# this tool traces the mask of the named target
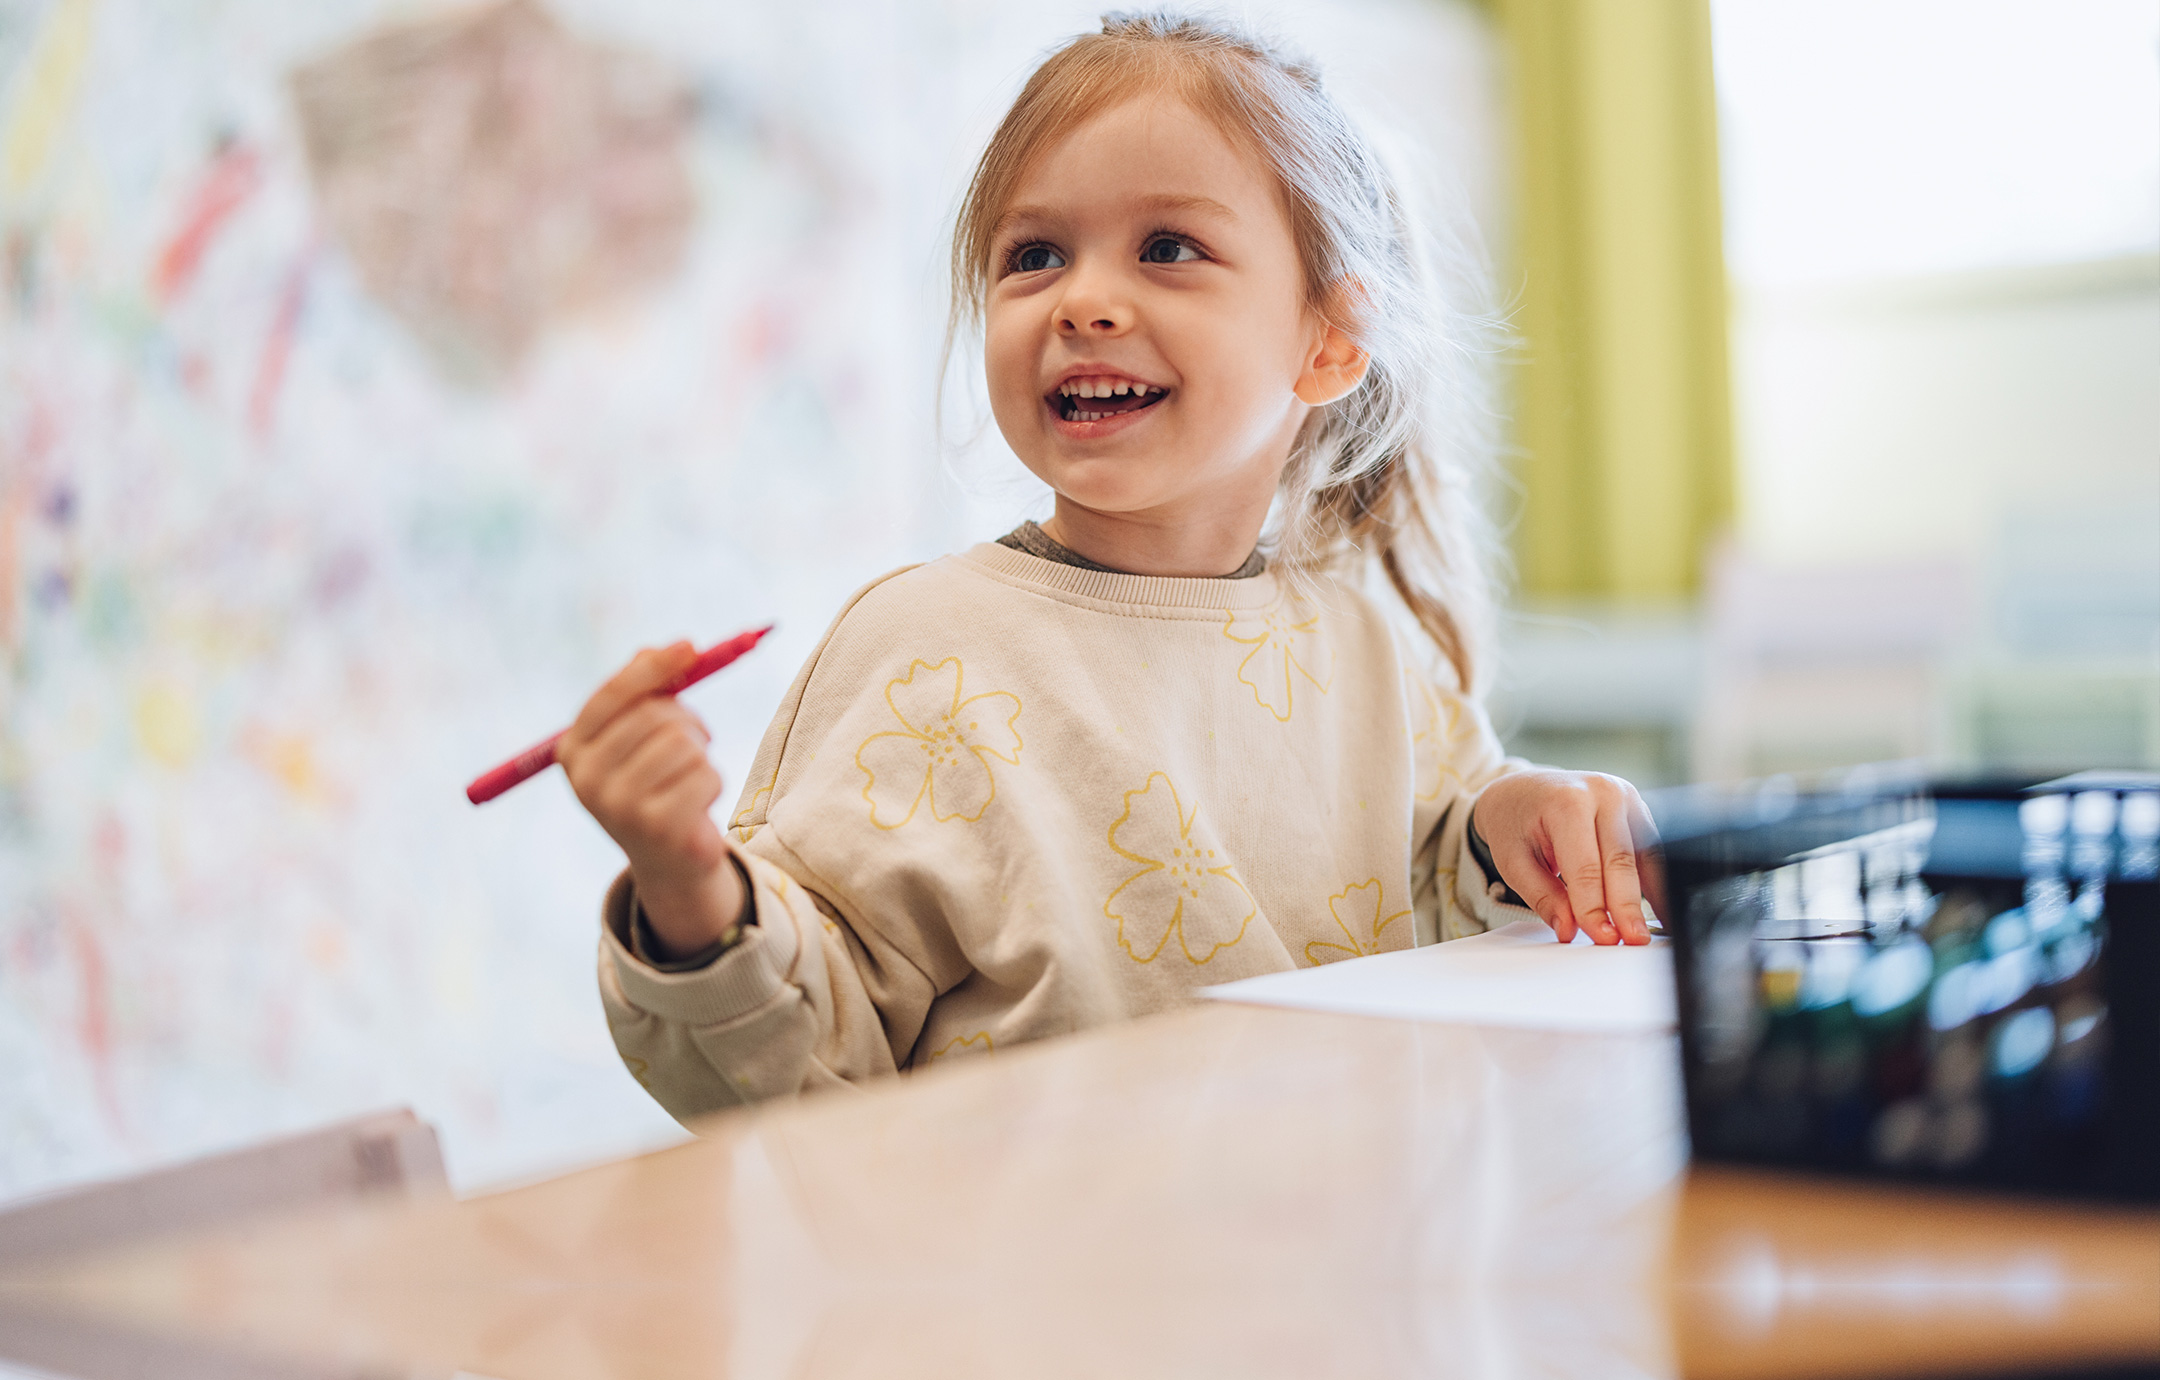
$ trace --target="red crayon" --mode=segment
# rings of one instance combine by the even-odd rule
[[[567,729],[553,735],[477,778],[466,789],[467,798],[475,805],[483,804],[555,764],[557,744]],[[753,648],[775,625],[769,625],[717,643],[699,654],[687,670],[662,689],[661,694],[675,695],[713,674]]]

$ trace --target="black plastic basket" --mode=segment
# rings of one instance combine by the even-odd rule
[[[1786,778],[1736,789],[1689,788],[1652,801],[1663,835],[1660,913],[1673,936],[1690,1133],[1698,1159],[2123,1201],[2160,1201],[2160,775],[2089,773],[2046,781],[1927,782],[1869,769],[1803,785]]]

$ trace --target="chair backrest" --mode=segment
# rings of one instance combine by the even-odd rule
[[[1728,549],[1713,560],[1707,591],[1706,639],[1712,662],[1744,666],[1933,660],[1968,635],[1972,615],[1972,573],[1952,562],[1918,562],[1864,566],[1787,569],[1765,565]]]

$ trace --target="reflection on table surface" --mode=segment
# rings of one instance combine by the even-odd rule
[[[394,1204],[274,1221],[21,1271],[0,1285],[0,1352],[88,1376],[178,1373],[331,1376],[471,1373],[513,1380],[799,1376],[1814,1376],[1981,1373],[2160,1360],[2160,1214],[1919,1194],[1855,1184],[1700,1171],[1685,1180],[1676,1053],[1669,1037],[1562,1035],[1213,1005],[956,1065],[873,1089],[717,1119],[699,1142],[464,1203]]]

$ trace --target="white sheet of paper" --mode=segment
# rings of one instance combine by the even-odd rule
[[[1428,1021],[1581,1032],[1667,1031],[1676,1025],[1673,971],[1667,941],[1655,938],[1649,946],[1596,946],[1581,936],[1565,947],[1540,920],[1524,920],[1484,934],[1445,943],[1261,976],[1201,990],[1211,999],[1332,1012]]]

